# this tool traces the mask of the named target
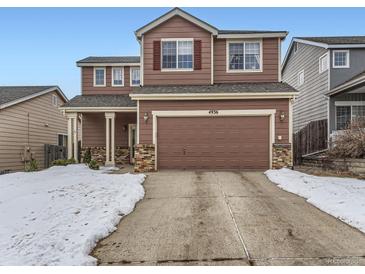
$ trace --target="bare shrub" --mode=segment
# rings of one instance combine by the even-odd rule
[[[331,147],[329,151],[329,156],[336,158],[365,158],[365,119],[357,119],[352,121],[347,128],[340,133],[336,135],[332,143]]]

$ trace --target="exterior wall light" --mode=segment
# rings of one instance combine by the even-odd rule
[[[149,118],[148,113],[149,112],[145,112],[143,117],[145,122],[146,124]]]
[[[284,121],[286,117],[285,111],[284,113],[283,111],[281,112],[279,117],[280,121]]]

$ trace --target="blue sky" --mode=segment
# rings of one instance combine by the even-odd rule
[[[139,48],[133,31],[171,9],[169,8],[10,8],[0,8],[0,85],[41,85],[58,84],[69,98],[80,93],[80,70],[76,67],[75,61],[91,55],[139,55]],[[185,10],[215,26],[221,29],[241,29],[286,30],[290,33],[283,45],[283,55],[284,55],[292,37],[297,36],[346,35],[365,35],[365,8],[184,8]]]

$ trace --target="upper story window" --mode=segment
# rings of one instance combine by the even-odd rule
[[[106,78],[105,68],[103,67],[94,67],[94,86],[105,86]]]
[[[227,65],[228,71],[233,72],[250,72],[261,71],[262,59],[261,46],[261,42],[255,41],[247,41],[243,42],[228,42],[227,59]]]
[[[58,106],[58,99],[57,95],[52,95],[52,103],[54,106]]]
[[[349,60],[349,50],[334,50],[333,53],[333,68],[348,68],[350,67]]]
[[[193,70],[193,39],[162,39],[161,45],[162,51],[162,70]]]
[[[132,67],[131,70],[131,81],[130,85],[133,86],[139,86],[140,84],[140,68],[138,67]]]
[[[299,72],[298,75],[297,83],[299,87],[300,86],[303,85],[305,80],[304,75],[304,70],[303,70]]]
[[[113,67],[112,70],[112,86],[122,86],[124,85],[123,76],[124,69],[121,67]]]
[[[327,70],[328,70],[328,55],[327,53],[323,55],[319,58],[319,73],[321,73]]]

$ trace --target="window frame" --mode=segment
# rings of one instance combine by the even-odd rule
[[[247,40],[249,39],[243,40],[228,40],[227,38],[226,43],[226,72],[229,73],[258,73],[263,72],[263,40],[261,39]],[[243,61],[244,59],[243,68],[244,69],[230,69],[229,54],[229,45],[233,43],[233,44],[240,43],[259,43],[260,47],[260,69],[245,69],[245,56],[246,50],[244,45]]]
[[[160,53],[161,57],[160,58],[160,64],[161,64],[160,68],[162,72],[172,72],[176,71],[189,72],[194,71],[194,38],[162,38],[160,42],[161,42],[161,46]],[[185,41],[192,42],[192,68],[178,68],[178,56],[179,58],[178,49],[178,42],[181,41]],[[176,42],[176,68],[163,68],[163,48],[162,43],[164,42]]]
[[[335,116],[335,130],[338,131],[342,129],[337,129],[337,107],[350,107],[350,118],[352,121],[353,117],[353,107],[356,106],[365,106],[365,102],[363,101],[335,101],[335,112],[334,110]]]
[[[302,70],[300,70],[297,74],[297,86],[299,87],[303,85],[304,85],[305,81],[305,73],[304,69]],[[303,83],[300,83],[300,74],[303,73]]]
[[[330,61],[328,57],[329,57],[328,53],[327,53],[323,54],[323,55],[319,57],[319,74],[321,74],[329,69],[329,61]],[[322,70],[322,67],[321,60],[325,59],[323,58],[327,58],[327,65],[326,69]]]
[[[52,94],[52,105],[57,107],[58,105],[58,96],[54,94]]]
[[[124,73],[124,66],[113,66],[111,70],[112,77],[111,78],[111,86],[114,87],[124,87],[124,81],[125,83],[124,78],[125,78]],[[114,84],[114,70],[116,69],[120,69],[121,71],[122,84]]]
[[[296,54],[298,51],[298,42],[294,42],[293,47],[294,54]]]
[[[348,50],[333,50],[332,53],[332,68],[350,68],[350,51]],[[335,53],[339,53],[337,52],[345,52],[347,54],[346,63],[348,63],[344,66],[336,66],[335,63]]]
[[[97,66],[93,68],[93,86],[96,87],[106,87],[106,67],[98,66]],[[101,69],[104,71],[104,84],[100,85],[96,84],[96,70],[98,70]]]
[[[68,135],[64,133],[58,133],[57,136],[57,144],[58,146],[62,146],[67,147],[68,141]],[[60,136],[62,136],[62,140],[64,143],[64,141],[66,142],[62,145],[60,145],[59,139],[60,141]]]
[[[139,66],[134,66],[136,67],[130,67],[130,86],[135,87],[137,87],[141,85],[141,70]],[[140,78],[139,76],[140,80],[139,78],[140,83],[137,85],[132,83],[133,79],[132,78],[132,70],[136,70],[134,69],[139,69],[140,73]]]

